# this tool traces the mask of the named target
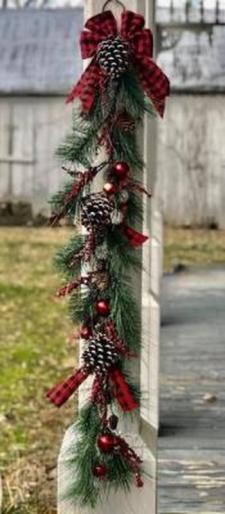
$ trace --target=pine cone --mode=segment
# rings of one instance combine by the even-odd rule
[[[121,75],[127,71],[129,64],[129,47],[127,42],[123,40],[119,35],[115,38],[110,38],[100,43],[97,55],[98,62],[100,67],[113,79],[118,79]]]
[[[90,339],[89,338],[89,343],[87,348],[82,355],[82,359],[89,372],[94,372],[101,375],[106,374],[109,370],[116,362],[118,358],[118,353],[113,343],[101,332]]]
[[[107,272],[98,272],[93,274],[91,283],[95,286],[96,286],[99,291],[104,291],[109,288],[110,283],[109,276]]]
[[[110,201],[108,197],[103,193],[93,193],[84,198],[82,202],[81,211],[81,222],[88,230],[97,228],[98,230],[106,227],[106,226],[111,224],[111,216],[114,207],[112,201]]]

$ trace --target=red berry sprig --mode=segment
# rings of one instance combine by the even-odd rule
[[[110,313],[110,306],[108,301],[106,300],[98,300],[96,304],[96,310],[99,315],[107,317]]]
[[[96,478],[103,479],[107,475],[108,471],[107,467],[103,464],[97,464],[93,469],[93,474]]]
[[[92,332],[91,328],[86,326],[82,326],[80,332],[80,337],[83,339],[87,340],[92,336]]]
[[[122,179],[126,178],[130,170],[129,165],[125,162],[118,162],[113,165],[111,170],[112,174],[116,176],[118,179]]]
[[[102,453],[111,453],[113,450],[116,444],[116,437],[112,434],[110,433],[106,434],[108,433],[104,434],[103,434],[98,437],[97,444],[99,448]]]
[[[104,184],[103,189],[106,194],[110,196],[115,194],[116,192],[116,187],[113,183],[109,182],[108,182]]]

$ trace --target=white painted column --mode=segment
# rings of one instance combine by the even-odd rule
[[[77,508],[68,502],[59,506],[58,514],[156,514],[157,433],[158,429],[158,369],[159,347],[159,283],[161,272],[161,219],[154,206],[154,202],[144,199],[144,233],[149,233],[151,237],[149,244],[144,245],[143,254],[143,262],[144,270],[141,276],[135,278],[136,288],[136,295],[142,305],[142,350],[140,366],[140,380],[143,396],[141,408],[141,415],[134,424],[129,422],[124,426],[120,426],[123,431],[132,433],[132,439],[128,439],[138,453],[142,454],[145,468],[148,474],[148,478],[145,477],[145,487],[138,490],[134,484],[130,493],[126,494],[122,491],[114,492],[107,497],[95,510]],[[155,174],[156,152],[156,121],[145,121],[144,137],[140,137],[142,143],[145,162],[146,166],[143,179],[148,190],[152,187]],[[123,0],[124,5],[130,10],[142,13],[146,18],[146,25],[152,28],[153,18],[153,0]],[[69,429],[65,437],[59,459],[59,490],[60,488],[60,472],[65,473],[65,461],[68,447],[74,434],[73,429]],[[105,0],[85,0],[85,19],[101,11]],[[112,2],[107,6],[117,16],[122,10],[116,6],[116,2]],[[87,385],[86,383],[80,395],[80,404],[83,400]]]

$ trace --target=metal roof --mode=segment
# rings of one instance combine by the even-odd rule
[[[1,10],[0,17],[0,93],[5,94],[64,94],[74,84],[82,70],[78,39],[83,22],[83,8],[74,9],[43,9],[39,10],[35,9]]]

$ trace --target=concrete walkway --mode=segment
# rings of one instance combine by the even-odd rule
[[[163,277],[161,348],[161,426],[159,444],[159,501],[158,514],[225,513],[225,269],[217,268],[190,271]]]

